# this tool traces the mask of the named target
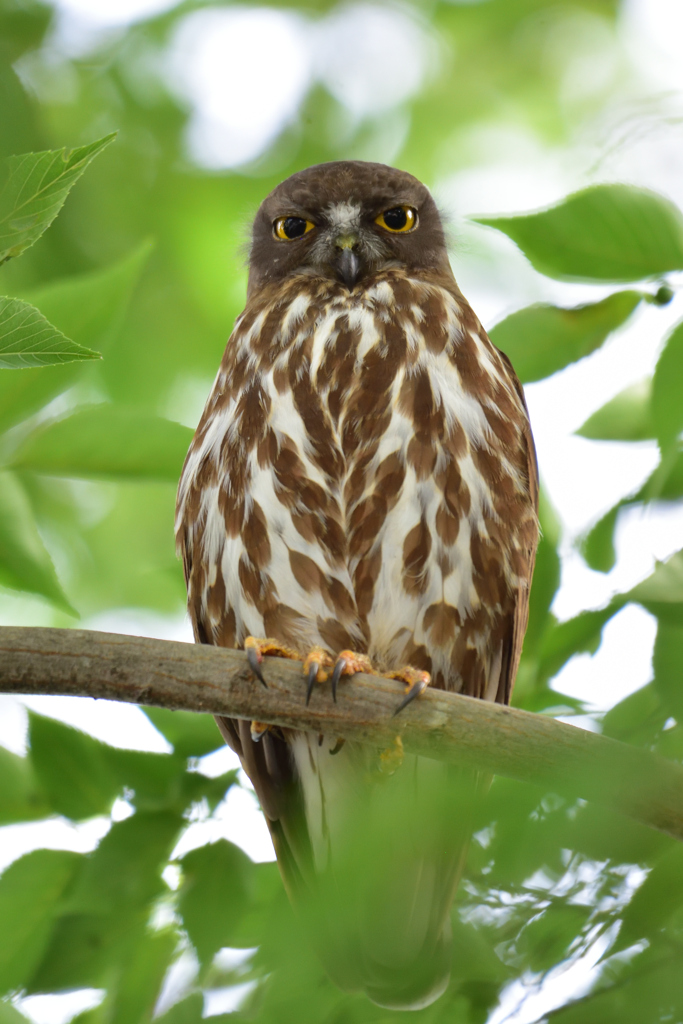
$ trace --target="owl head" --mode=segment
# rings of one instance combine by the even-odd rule
[[[275,188],[262,203],[254,221],[250,254],[249,295],[264,286],[297,275],[336,280],[350,290],[368,285],[377,273],[393,267],[400,267],[415,273],[431,269],[451,275],[442,223],[437,208],[426,186],[406,172],[381,164],[359,161],[337,161],[314,166],[293,175]]]

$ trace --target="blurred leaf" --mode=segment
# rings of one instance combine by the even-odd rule
[[[81,988],[102,988],[111,984],[113,972],[124,957],[129,946],[136,945],[146,929],[145,912],[139,911],[118,917],[102,913],[61,915],[56,921],[44,953],[36,968],[24,982],[25,991],[32,994],[71,990]]]
[[[18,369],[51,365],[58,365],[75,361],[101,358],[100,354],[73,342],[48,322],[37,308],[19,300],[0,297],[0,368]]]
[[[683,623],[683,551],[679,551],[664,562],[658,562],[653,573],[624,596],[626,599],[638,602],[654,614],[669,621]]]
[[[49,554],[39,534],[30,504],[18,478],[14,473],[0,471],[0,585],[13,589],[37,594],[46,598],[56,606],[77,618],[78,614],[72,607],[62,589]]]
[[[606,573],[612,569],[616,562],[616,552],[614,544],[614,531],[622,504],[620,501],[596,523],[581,540],[580,551],[589,567],[595,571]]]
[[[10,1003],[0,1000],[0,1024],[27,1024],[28,1019],[13,1006]]]
[[[137,808],[148,810],[172,809],[180,811],[184,810],[188,802],[183,793],[186,763],[183,759],[171,755],[115,748],[108,746],[102,749],[104,759],[119,783],[120,789],[124,786],[133,791],[132,801]]]
[[[72,889],[66,911],[70,913],[100,913],[125,917],[135,910],[148,905],[165,888],[161,875],[179,835],[185,823],[180,815],[168,812],[150,813],[138,812],[125,820],[115,823],[94,852],[88,855]]]
[[[602,734],[615,739],[640,745],[651,745],[668,716],[654,684],[649,683],[625,698],[611,708],[602,720]]]
[[[100,404],[79,409],[69,416],[43,424],[24,441],[12,458],[12,466],[45,473],[76,477],[122,479],[158,479],[177,482],[194,432],[181,424],[158,417],[142,415],[108,404]]]
[[[108,813],[114,800],[122,788],[107,762],[105,745],[85,733],[70,727],[56,720],[29,712],[29,734],[31,762],[54,811],[74,820],[82,820],[100,814]]]
[[[4,825],[17,822],[30,821],[46,817],[52,811],[44,792],[39,786],[29,758],[19,756],[0,746],[0,824]]]
[[[537,270],[551,277],[573,280],[628,282],[654,277],[669,271],[683,269],[683,216],[673,203],[653,191],[620,184],[605,184],[593,186],[573,194],[549,209],[515,217],[476,217],[476,221],[502,231],[512,238]]]
[[[104,1019],[110,1024],[145,1024],[152,1020],[154,1007],[158,998],[163,980],[178,945],[178,936],[173,928],[167,928],[162,931],[149,932],[143,936],[137,947],[129,947],[127,957],[119,966],[102,1008]]]
[[[161,1024],[201,1024],[203,1015],[203,1009],[204,1001],[203,996],[199,993],[194,993],[173,1006],[166,1013],[155,1019]]]
[[[679,625],[659,620],[653,655],[653,664],[655,679],[655,686],[668,712],[679,719],[683,718],[682,654],[683,650],[683,620]]]
[[[644,882],[636,892],[622,914],[622,924],[613,952],[627,948],[642,938],[651,939],[653,932],[661,928],[683,903],[683,889],[680,883],[683,873],[683,847],[679,844],[663,853]]]
[[[183,757],[201,757],[223,746],[224,741],[212,716],[182,711],[173,711],[162,708],[144,707],[144,712],[157,729],[174,748],[175,753]]]
[[[115,138],[115,132],[88,145],[69,150],[65,149],[12,156],[3,161],[0,195],[0,264],[19,255],[36,241],[50,225],[60,211],[70,190],[95,156]]]
[[[516,944],[518,951],[525,955],[525,961],[531,970],[545,972],[565,960],[573,943],[582,932],[592,911],[591,906],[567,904],[552,905],[527,925],[522,931]]]
[[[634,291],[624,291],[616,293],[597,303],[568,309],[542,304],[533,305],[510,315],[490,331],[491,341],[510,358],[521,381],[527,383],[545,378],[596,350],[611,332],[623,324],[641,301],[642,295]]]
[[[150,253],[150,244],[146,241],[125,258],[105,268],[54,282],[39,288],[22,290],[20,298],[39,308],[45,317],[67,336],[79,344],[92,349],[106,350],[120,331],[129,300]],[[10,375],[0,375],[0,429],[5,429],[34,413],[54,397],[70,387],[83,373],[84,363],[59,367],[19,370]]]
[[[180,892],[178,906],[188,933],[202,964],[206,965],[220,948],[234,945],[235,932],[248,906],[254,865],[241,849],[226,840],[220,840],[189,852],[181,861],[184,879]]]
[[[0,992],[20,988],[31,973],[42,955],[48,941],[54,917],[58,911],[63,893],[82,859],[80,855],[68,851],[37,850],[17,860],[7,868],[0,878],[0,977]]]
[[[557,624],[551,629],[547,631],[540,651],[542,677],[548,679],[557,674],[562,666],[573,656],[580,653],[595,653],[600,644],[603,626],[623,607],[625,601],[618,595],[604,609],[583,612],[569,620]]]
[[[651,403],[652,383],[648,378],[625,389],[590,416],[575,433],[579,436],[594,440],[617,441],[637,441],[650,439],[656,436],[655,428],[652,419]]]
[[[651,408],[658,439],[662,448],[668,447],[683,429],[683,323],[680,323],[670,334],[657,363],[653,379]]]
[[[539,502],[539,518],[541,526],[541,536],[537,552],[529,610],[529,621],[524,641],[524,653],[526,657],[535,654],[546,629],[550,623],[550,609],[556,592],[560,583],[560,562],[557,550],[560,534],[559,521],[542,487]]]

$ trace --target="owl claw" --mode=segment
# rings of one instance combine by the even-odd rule
[[[336,663],[331,678],[331,689],[333,700],[336,704],[337,698],[337,688],[341,675],[343,674],[346,667],[346,660],[340,657]]]
[[[305,702],[307,707],[310,701],[313,689],[318,676],[320,665],[317,661],[311,661],[308,670],[307,679],[306,698]]]
[[[412,684],[405,696],[393,713],[391,717],[395,717],[417,697],[426,690],[430,682],[429,674],[425,672],[420,674],[421,678]]]
[[[246,651],[249,664],[253,673],[262,684],[263,686],[267,688],[267,684],[264,678],[260,665],[260,655],[258,649],[255,647],[247,647]]]

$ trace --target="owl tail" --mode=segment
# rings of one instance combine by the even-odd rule
[[[319,954],[331,979],[344,991],[364,991],[373,1002],[388,1009],[420,1009],[441,996],[449,981],[451,958],[451,907],[467,853],[477,781],[475,774],[424,758],[408,757],[393,776],[378,776],[375,753],[348,743],[336,757],[325,757],[325,745],[304,737],[300,744],[306,748],[305,766],[300,774],[304,796],[305,816],[312,857],[312,873],[308,879],[308,898],[294,898],[308,916]],[[303,762],[303,750],[294,749],[298,766]]]

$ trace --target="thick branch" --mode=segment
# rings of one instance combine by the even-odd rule
[[[89,631],[0,627],[0,692],[86,696],[250,719],[388,746],[399,733],[407,751],[478,768],[602,803],[679,839],[683,839],[683,768],[658,756],[542,716],[440,691],[429,691],[394,719],[392,714],[402,693],[394,681],[362,674],[341,685],[337,704],[333,703],[328,686],[318,686],[307,709],[301,663],[269,658],[263,663],[268,689],[254,680],[243,652]]]

